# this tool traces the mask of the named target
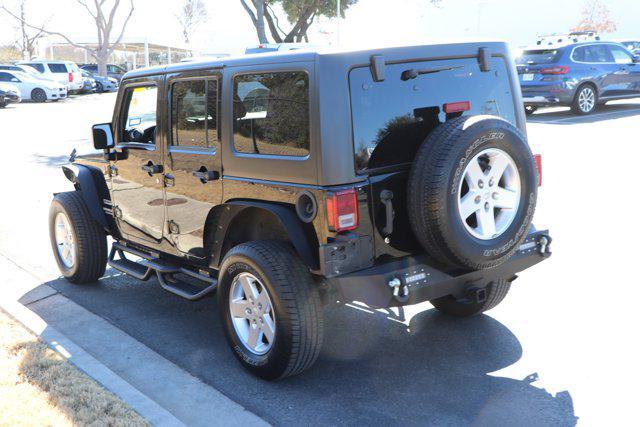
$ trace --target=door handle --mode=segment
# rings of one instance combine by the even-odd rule
[[[205,185],[208,181],[220,179],[219,178],[220,175],[218,171],[208,171],[204,166],[199,169],[192,172],[192,175],[198,179]]]
[[[155,165],[153,162],[149,161],[148,163],[141,166],[141,169],[146,172],[147,172],[149,176],[153,176],[155,174],[164,172],[163,171],[163,166],[161,165]]]

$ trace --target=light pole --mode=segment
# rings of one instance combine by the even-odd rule
[[[336,45],[340,45],[340,26],[341,12],[340,14],[341,8],[341,4],[340,0],[337,0],[336,3],[337,4],[336,9],[337,22],[336,35]]]

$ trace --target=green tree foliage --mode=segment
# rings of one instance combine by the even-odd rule
[[[317,17],[323,16],[331,18],[336,17],[337,0],[240,0],[245,10],[249,14],[256,29],[260,43],[265,43],[269,41],[266,34],[264,23],[266,21],[269,32],[273,41],[277,43],[290,43],[308,41],[307,31]],[[359,0],[340,0],[340,13],[343,18],[346,10]],[[286,15],[287,25],[280,22],[273,8],[278,7],[282,8]],[[282,27],[290,27],[286,29]]]

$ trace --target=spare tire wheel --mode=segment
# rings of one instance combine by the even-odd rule
[[[505,120],[490,116],[469,116],[452,119],[441,125],[429,135],[419,148],[411,168],[407,190],[410,222],[417,239],[430,256],[447,267],[461,267],[467,269],[484,269],[496,266],[506,261],[517,249],[521,241],[525,238],[533,216],[537,195],[537,175],[534,160],[525,138],[519,130]]]

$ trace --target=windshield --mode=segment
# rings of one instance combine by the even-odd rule
[[[561,55],[559,50],[551,49],[544,50],[527,50],[523,51],[521,55],[516,60],[517,65],[525,65],[548,64],[555,63],[559,60]]]

